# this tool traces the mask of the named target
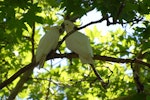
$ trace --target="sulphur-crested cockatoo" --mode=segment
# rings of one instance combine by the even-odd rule
[[[71,35],[67,37],[65,41],[67,48],[68,48],[72,51],[78,54],[80,59],[83,64],[94,64],[93,57],[93,53],[92,49],[90,45],[90,41],[88,37],[80,32],[76,31],[75,32],[71,34]],[[71,21],[67,20],[65,20],[64,23],[65,29],[67,33],[71,32],[75,27],[75,26]]]
[[[55,46],[57,46],[60,34],[63,33],[62,30],[61,26],[54,26],[50,27],[46,27],[46,33],[41,39],[38,46],[36,53],[36,63],[39,63],[40,68],[43,67],[45,61],[48,54],[49,53],[57,47]]]
[[[90,45],[90,41],[88,37],[80,32],[76,31],[75,32],[68,36],[65,41],[67,48],[68,48],[72,51],[78,54],[80,59],[83,64],[90,64],[95,74],[102,83],[104,83],[102,79],[97,71],[94,66],[93,53],[92,49]],[[66,32],[69,33],[74,29],[75,29],[75,25],[70,21],[69,20],[65,20],[63,24],[61,25],[64,27],[65,27]]]

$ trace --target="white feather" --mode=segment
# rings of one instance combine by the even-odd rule
[[[46,59],[46,57],[48,54],[50,52],[55,49],[58,43],[59,37],[60,35],[59,30],[62,28],[59,26],[53,26],[55,27],[51,27],[48,31],[47,29],[46,33],[41,39],[38,46],[36,54],[36,62],[39,62],[40,67],[42,67],[43,66]]]
[[[77,31],[71,34],[71,35],[66,38],[65,43],[66,41],[66,46],[72,51],[78,54],[80,59],[82,63],[94,64],[93,57],[93,53],[92,49],[90,45],[90,41],[89,38],[80,32]],[[66,20],[67,21],[64,21],[66,32],[68,33],[73,30],[74,26],[75,25],[71,22]]]
[[[102,85],[102,86],[106,87],[108,84],[109,83],[105,83],[95,68],[93,57],[93,52],[91,47],[90,44],[89,38],[80,32],[77,31],[71,34],[71,35],[67,37],[65,41],[68,48],[79,55],[79,57],[82,63],[85,63],[90,64],[95,74],[100,81]],[[71,22],[67,20],[65,20],[64,23],[67,34],[68,33],[72,31],[74,27],[74,24]]]

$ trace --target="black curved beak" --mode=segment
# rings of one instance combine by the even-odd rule
[[[61,26],[64,30],[65,28],[65,26],[63,22],[61,25]]]
[[[60,28],[62,29],[59,29],[59,33],[62,34],[64,33],[64,28]]]

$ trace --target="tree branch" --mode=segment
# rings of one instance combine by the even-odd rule
[[[130,59],[123,59],[110,57],[104,56],[95,55],[94,58],[96,60],[108,61],[112,62],[121,63],[137,63],[143,65],[144,65],[150,68],[150,64],[137,59],[132,60]],[[37,63],[33,62],[29,64],[19,70],[13,75],[11,77],[0,84],[0,89],[1,89],[9,84],[19,76],[23,73],[32,68],[33,68],[38,65]],[[104,17],[99,20],[91,22],[85,25],[70,32],[59,42],[56,48],[56,50],[57,50],[67,37],[72,34],[72,33],[76,31],[84,28],[88,26],[93,24],[102,22],[103,21],[109,19],[107,18],[111,18],[108,16],[106,16]],[[50,53],[49,53],[49,56],[48,54],[47,59],[60,58],[70,58],[68,59],[73,58],[78,58],[78,55],[76,54],[61,54],[63,55],[58,54],[53,54],[53,53],[55,52],[51,53],[54,56],[49,57]],[[109,23],[112,24],[114,23]]]
[[[35,68],[33,67],[38,65],[37,64],[31,63],[27,65],[19,70],[8,79],[6,80],[0,84],[0,89],[2,89],[3,88],[9,84],[19,76],[23,73],[32,68]]]
[[[25,82],[27,82],[29,78],[33,72],[33,68],[29,70],[25,72],[24,72],[23,76],[22,76],[14,88],[11,92],[9,97],[8,100],[12,100],[15,99],[16,95],[21,91],[23,86]],[[35,29],[35,22],[33,22],[32,29],[31,43],[32,49],[31,48],[32,58],[32,62],[34,62],[34,43]],[[33,1],[32,2],[33,4]]]
[[[0,84],[0,89],[1,89],[9,84],[19,76],[23,73],[30,69],[31,68],[33,68],[39,64],[35,64],[33,60],[34,60],[32,57],[32,59],[33,63],[31,63],[22,68],[13,75],[11,77]],[[67,37],[77,30],[79,30],[88,26],[89,25],[96,23],[101,22],[106,19],[104,18],[103,18],[99,20],[94,22],[90,22],[90,23],[84,26],[70,32],[59,42],[55,50],[53,51],[56,51],[64,41]],[[34,52],[32,49],[32,56],[33,58],[33,52]],[[33,33],[32,35],[32,40],[33,38]],[[34,32],[33,30],[32,32]],[[33,45],[33,42],[32,43]],[[33,49],[33,46],[32,47]]]
[[[8,99],[6,100],[14,100],[17,94],[21,91],[23,86],[25,82],[27,82],[33,71],[33,69],[29,69],[31,70],[26,71],[20,79],[18,83],[17,83],[15,87],[11,92]]]
[[[148,67],[149,68],[150,68],[150,64],[142,61],[139,59],[126,59],[118,58],[110,57],[106,56],[94,55],[94,60],[97,60],[106,61],[120,63],[135,63],[143,65]],[[19,76],[23,73],[32,68],[33,68],[39,64],[33,63],[31,63],[22,68],[18,71],[12,76],[8,79],[4,81],[4,82],[0,84],[0,89],[1,89],[9,84]],[[57,58],[66,58],[70,59],[74,58],[78,58],[78,55],[74,53],[57,54],[56,53],[54,54],[50,54],[47,56],[47,60]]]
[[[137,92],[140,93],[142,93],[144,90],[144,86],[141,81],[140,78],[139,74],[140,76],[140,72],[141,66],[138,64],[137,63],[133,65],[131,62],[131,67],[133,71],[133,76],[135,84],[137,88]],[[143,55],[142,53],[142,49],[138,55],[137,54],[137,59],[141,59],[141,61],[144,57],[146,53],[146,51]]]
[[[96,60],[106,61],[120,63],[135,63],[143,65],[148,67],[149,68],[150,68],[150,64],[142,61],[139,59],[134,58],[136,59],[128,59],[118,58],[110,57],[106,56],[94,55],[93,59]],[[66,53],[64,54],[54,54],[54,56],[53,56],[48,55],[47,57],[47,61],[48,59],[59,58],[66,58],[70,59],[74,58],[78,58],[78,55],[74,53]]]
[[[46,95],[45,100],[49,100],[49,96],[51,84],[51,81],[48,82],[48,83]],[[50,77],[50,81],[52,79],[51,75]]]
[[[68,34],[63,37],[63,38],[58,44],[55,50],[57,50],[60,46],[65,40],[68,36],[75,32],[75,31],[80,30],[90,25],[97,23],[99,23],[109,18],[108,17],[108,16],[104,17],[99,20],[95,21],[93,21],[81,27],[73,29],[71,32],[67,33]]]
[[[88,26],[93,24],[100,23],[103,21],[108,19],[110,17],[106,16],[96,21],[93,21],[79,28],[76,29],[79,30],[84,28]]]
[[[32,27],[32,31],[31,42],[32,46],[31,44],[32,48],[32,51],[31,49],[32,55],[32,62],[34,62],[34,56],[35,54],[34,49],[34,45],[35,39],[34,41],[35,31],[35,22],[34,22]],[[33,2],[33,1],[32,0],[32,2]]]

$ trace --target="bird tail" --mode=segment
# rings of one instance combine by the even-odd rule
[[[79,55],[79,57],[82,63],[85,64],[94,64],[94,59],[93,61],[92,57],[83,57]]]
[[[95,68],[94,64],[90,64],[92,68],[92,69],[94,72],[94,73],[97,77],[101,83],[104,88],[106,88],[108,85],[108,83],[105,83],[101,77],[100,75]]]
[[[43,68],[46,58],[46,56],[43,56],[40,61],[39,64],[39,68]]]

